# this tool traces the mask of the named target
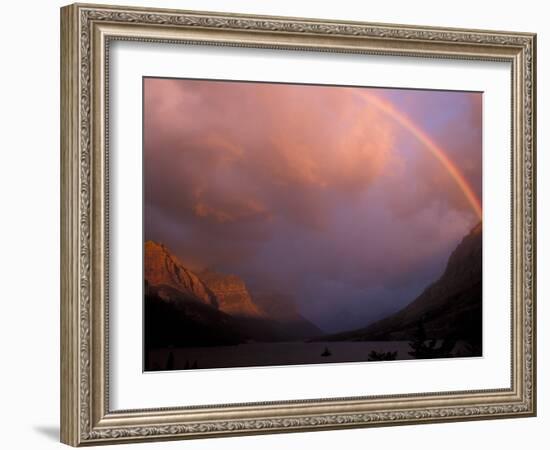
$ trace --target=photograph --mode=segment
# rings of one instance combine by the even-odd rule
[[[338,363],[368,363],[384,361],[444,358],[483,357],[482,220],[483,92],[469,91],[287,83],[143,76],[143,366],[145,372]]]

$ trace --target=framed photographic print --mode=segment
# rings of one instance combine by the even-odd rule
[[[536,36],[529,33],[456,29],[76,4],[61,9],[62,317],[61,440],[72,446],[143,441],[528,416],[536,415],[535,262],[535,136]]]

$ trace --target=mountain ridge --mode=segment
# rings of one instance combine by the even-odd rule
[[[262,307],[256,304],[244,281],[236,275],[227,275],[208,270],[196,273],[186,267],[162,244],[152,241],[145,241],[144,273],[147,340],[149,345],[202,345],[199,336],[204,340],[204,345],[231,345],[251,341],[278,341],[302,339],[323,334],[320,330],[301,316],[289,314],[285,319],[270,316]]]
[[[325,336],[317,340],[337,341],[344,340],[412,340],[419,326],[425,327],[427,339],[463,339],[481,347],[482,303],[482,225],[480,221],[460,242],[449,257],[443,274],[435,281],[426,287],[423,292],[402,309],[365,327]]]
[[[214,294],[206,285],[195,273],[188,269],[162,244],[150,240],[145,242],[144,251],[144,278],[149,286],[168,286],[177,290],[205,304],[211,305],[217,309],[219,308],[218,300]]]
[[[198,273],[199,277],[214,294],[218,301],[219,309],[233,316],[254,317],[265,317],[265,314],[253,300],[244,281],[240,277],[230,274],[226,275],[210,270],[205,270]]]

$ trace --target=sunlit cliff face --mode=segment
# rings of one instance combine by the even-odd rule
[[[271,286],[293,297],[302,313],[328,332],[365,324],[407,303],[444,270],[444,264],[455,245],[479,220],[463,189],[419,139],[390,114],[363,98],[367,92],[408,118],[443,151],[477,199],[481,199],[481,93],[337,87],[160,79],[144,79],[144,170],[145,238],[165,243],[190,267],[237,274],[249,284]]]

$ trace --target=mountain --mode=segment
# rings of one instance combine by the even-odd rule
[[[200,278],[216,297],[218,301],[218,305],[219,309],[235,317],[257,317],[255,318],[265,317],[265,315],[258,306],[254,303],[246,286],[243,280],[234,275],[225,275],[209,270],[207,270],[199,273]]]
[[[325,333],[315,325],[302,316],[296,307],[295,303],[292,298],[273,287],[269,288],[265,286],[253,286],[249,289],[255,302],[267,316],[281,323],[284,323],[289,333],[297,338],[307,338],[315,336],[320,336]]]
[[[182,265],[180,261],[168,251],[164,245],[151,241],[145,242],[144,261],[144,278],[149,286],[163,287],[164,290],[157,288],[157,294],[161,296],[165,295],[166,299],[177,290],[179,298],[187,297],[188,300],[194,300],[214,307],[219,308],[218,300],[216,296],[197,275]]]
[[[144,301],[144,339],[146,349],[172,347],[231,345],[245,342],[246,338],[240,331],[239,326],[232,317],[210,305],[197,301],[169,286],[149,286],[146,290]]]
[[[439,279],[427,287],[420,295],[404,308],[396,313],[360,329],[324,337],[322,340],[412,340],[420,327],[424,328],[427,339],[448,339],[465,340],[476,346],[481,347],[482,311],[482,224],[478,223],[462,240],[450,256],[444,273]]]
[[[185,267],[164,245],[148,240],[145,244],[144,271],[145,297],[145,344],[147,348],[224,345],[231,345],[253,341],[275,342],[302,339],[323,334],[315,326],[296,313],[287,305],[287,313],[273,317],[255,302],[244,281],[237,276],[218,273],[210,270],[196,273]],[[277,297],[270,297],[270,302],[277,303]]]
[[[155,286],[157,295],[166,299],[172,297],[182,299],[195,300],[212,306],[232,316],[253,317],[262,317],[266,315],[254,303],[243,280],[234,275],[226,275],[207,270],[197,274],[184,266],[164,245],[148,240],[145,244],[144,276],[149,286]]]

